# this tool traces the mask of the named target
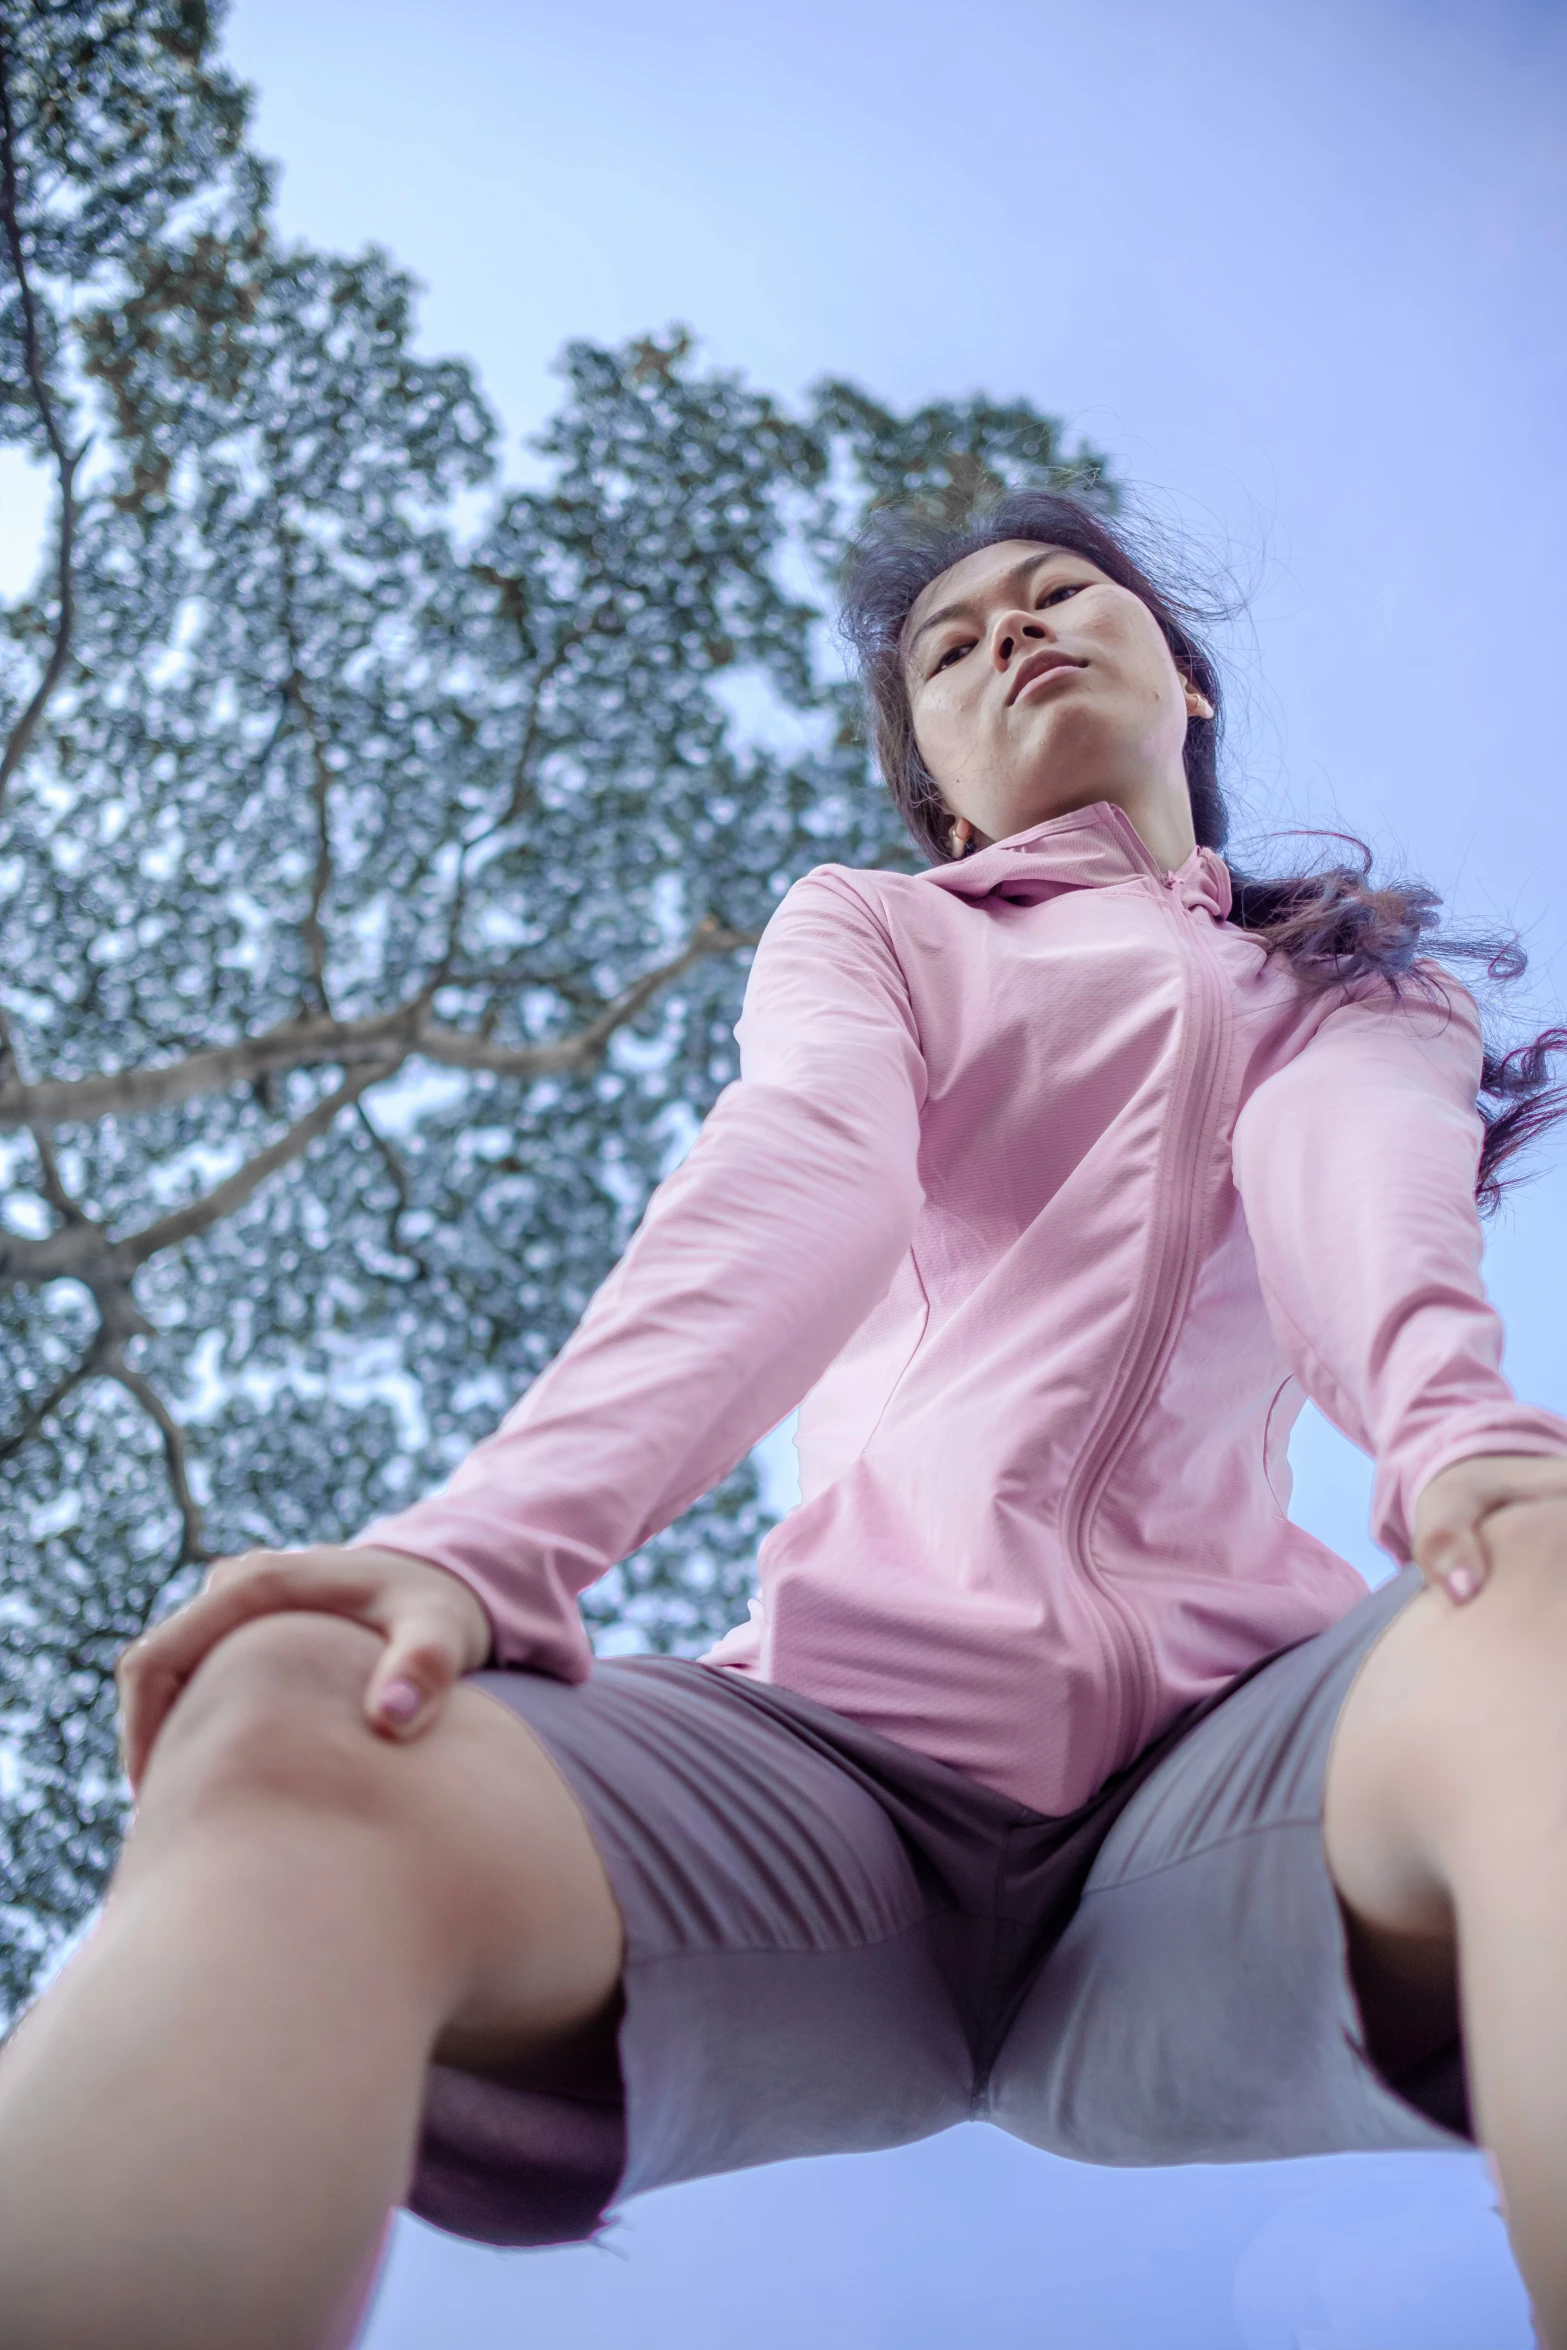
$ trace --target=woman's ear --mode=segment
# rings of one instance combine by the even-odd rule
[[[1188,716],[1212,721],[1215,714],[1212,702],[1189,680],[1184,680],[1184,697]]]

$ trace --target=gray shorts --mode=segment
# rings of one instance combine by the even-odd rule
[[[1074,1815],[1051,1819],[792,1692],[682,1660],[639,1658],[601,1664],[581,1687],[518,1671],[473,1676],[538,1734],[584,1809],[623,1913],[627,1948],[617,2066],[568,2065],[554,2080],[433,2068],[410,2208],[444,2229],[495,2244],[553,2244],[590,2237],[614,2202],[661,2184],[790,2157],[895,2146],[975,2117],[1064,2156],[1110,2165],[1254,2160],[1341,2150],[1451,2148],[1467,2136],[1460,2049],[1393,2085],[1367,2062],[1319,1826],[1325,1759],[1345,1690],[1379,1632],[1420,1584],[1409,1569],[1321,1634],[1271,1659],[1184,1720]]]

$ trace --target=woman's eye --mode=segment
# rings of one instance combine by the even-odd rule
[[[972,647],[966,643],[960,643],[949,647],[936,661],[931,674],[938,675],[955,660],[962,658]]]
[[[1084,583],[1062,583],[1048,591],[1040,598],[1036,607],[1042,609],[1080,592]]]

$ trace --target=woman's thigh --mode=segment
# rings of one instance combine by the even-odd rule
[[[1394,2089],[1367,2049],[1340,1904],[1325,1852],[1321,1809],[1329,1753],[1356,1675],[1409,1609],[1419,1578],[1407,1575],[1371,1594],[1335,1626],[1267,1664],[1184,1734],[1106,1836],[1073,1921],[1036,1977],[996,2065],[989,2091],[991,2117],[1027,2140],[1085,2160],[1122,2163],[1253,2160],[1335,2151],[1452,2146],[1465,2125],[1456,2063]]]
[[[579,1688],[523,1672],[479,1675],[477,1703],[522,1716],[543,1741],[587,1814],[626,1928],[617,2080],[559,2066],[551,2075],[435,2069],[411,2207],[451,2231],[501,2243],[561,2242],[593,2233],[611,2200],[682,2179],[793,2157],[901,2144],[968,2116],[974,2085],[967,1982],[993,1937],[986,1919],[968,1920],[916,1861],[889,1811],[956,1777],[780,1691],[746,1691],[729,1676],[671,1659],[604,1664]],[[975,1850],[974,1873],[988,1887],[995,1877],[994,1851]],[[974,1808],[986,1818],[998,1800],[979,1790]],[[898,1783],[877,1784],[878,1758]]]
[[[1550,1870],[1558,1866],[1567,1804],[1567,1711],[1561,1699],[1567,1668],[1567,1569],[1543,1518],[1519,1511],[1481,1595],[1460,1610],[1436,1593],[1421,1591],[1376,1644],[1346,1698],[1328,1764],[1323,1808],[1327,1859],[1348,1920],[1356,1983],[1371,2042],[1383,2062],[1394,2066],[1458,2028],[1457,1921],[1466,1892],[1472,1917],[1506,1899],[1508,1868]]]
[[[472,1965],[470,1980],[435,2044],[436,2061],[462,2066],[557,2061],[563,2053],[588,2053],[611,2041],[624,1949],[624,1928],[606,1868],[580,1804],[536,1734],[515,1715],[462,1684],[452,1693],[444,1736],[431,1757],[429,1825],[458,1864],[463,1892],[463,1930]]]
[[[390,1903],[407,1928],[393,1937],[442,2002],[439,2049],[448,2062],[515,2060],[583,2027],[613,1999],[620,1967],[621,1923],[601,1859],[578,1804],[528,1725],[463,1684],[453,1691],[429,1730],[407,1741],[386,1740],[365,1722],[362,1699],[380,1642],[367,1628],[322,1613],[290,1612],[262,1618],[230,1634],[205,1660],[169,1717],[151,1761],[121,1874],[156,1869],[180,1847],[230,1851],[260,1831],[268,1852],[291,1849],[303,1896]]]

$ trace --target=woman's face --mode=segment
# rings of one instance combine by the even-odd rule
[[[1011,540],[971,554],[934,580],[919,596],[904,630],[902,650],[917,744],[955,819],[965,816],[982,842],[1007,837],[1050,818],[1101,800],[1123,807],[1157,861],[1173,870],[1195,846],[1182,754],[1188,715],[1212,716],[1211,706],[1180,674],[1157,622],[1143,601],[1073,551]]]

